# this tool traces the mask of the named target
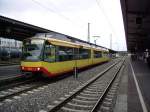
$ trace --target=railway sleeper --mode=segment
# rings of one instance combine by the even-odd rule
[[[87,110],[75,109],[70,108],[66,107],[62,107],[62,109],[57,112],[87,112]]]
[[[89,110],[94,106],[92,105],[78,104],[76,102],[76,104],[72,102],[70,102],[66,104],[65,107],[66,107],[79,110]]]
[[[103,92],[93,91],[84,90],[83,92],[85,93],[92,94],[99,94]]]
[[[98,98],[88,97],[83,96],[79,95],[78,94],[77,98],[82,99],[88,100],[92,100],[97,101]]]
[[[84,96],[85,96],[89,97],[87,96],[92,97],[97,97],[101,95],[100,93],[98,94],[94,94],[81,92],[80,94]]]
[[[84,103],[90,104],[88,103],[92,104],[97,102],[95,101],[88,100],[82,99],[83,100],[80,99],[75,98],[71,101],[73,102]]]

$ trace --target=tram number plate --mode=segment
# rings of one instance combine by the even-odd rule
[[[33,68],[28,68],[29,71],[33,70],[31,69]]]

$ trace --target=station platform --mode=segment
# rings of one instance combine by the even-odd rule
[[[150,67],[145,62],[140,60],[136,60],[132,61],[130,57],[128,57],[124,65],[124,70],[123,70],[121,82],[118,93],[116,103],[114,112],[150,112]]]

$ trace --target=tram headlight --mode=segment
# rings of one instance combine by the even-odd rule
[[[37,70],[39,71],[40,69],[38,66]]]
[[[24,67],[22,67],[22,70],[24,70]]]

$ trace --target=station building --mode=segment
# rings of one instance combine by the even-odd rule
[[[0,38],[0,47],[3,48],[11,48],[9,49],[14,48],[21,49],[22,47],[22,42],[14,39],[9,39],[1,37]]]

